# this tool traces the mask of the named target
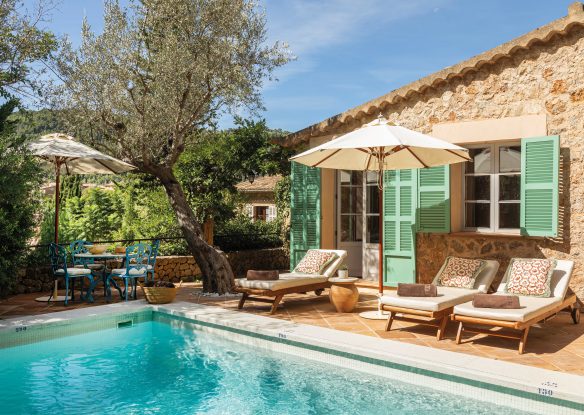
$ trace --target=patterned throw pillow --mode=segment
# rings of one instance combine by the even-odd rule
[[[313,249],[308,251],[304,257],[298,264],[294,270],[294,272],[298,273],[302,273],[313,274],[321,275],[324,268],[338,256],[333,252],[325,252]]]
[[[465,288],[471,289],[474,288],[475,280],[486,265],[486,260],[453,257],[447,257],[445,263],[439,273],[437,285],[448,287]]]
[[[544,259],[529,259],[513,258],[507,270],[505,292],[519,295],[541,297],[551,297],[551,278],[556,265],[556,260]]]

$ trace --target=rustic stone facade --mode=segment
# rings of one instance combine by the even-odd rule
[[[559,135],[561,151],[560,232],[559,238],[538,238],[449,234],[417,234],[417,273],[419,281],[430,282],[447,256],[452,255],[498,259],[501,265],[497,281],[501,279],[510,257],[543,257],[575,260],[575,269],[571,287],[584,301],[584,45],[584,11],[581,2],[571,6],[569,16],[463,63],[453,66],[375,100],[290,135],[285,145],[302,146],[312,137],[338,135],[352,130],[372,120],[381,112],[387,119],[408,128],[430,134],[436,123],[472,121],[531,115],[547,115],[547,135]]]

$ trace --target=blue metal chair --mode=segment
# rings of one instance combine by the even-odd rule
[[[156,259],[157,257],[160,244],[160,239],[159,241],[158,239],[153,241],[153,243],[151,247],[151,253],[148,259],[147,274],[146,281],[148,281],[148,274],[150,274],[153,282],[155,281],[155,269]]]
[[[151,254],[151,249],[150,245],[139,243],[126,247],[125,264],[126,268],[114,269],[108,274],[106,282],[106,287],[108,291],[107,297],[111,298],[111,291],[110,284],[115,283],[114,278],[123,279],[125,289],[123,295],[120,289],[120,296],[125,298],[125,301],[128,301],[128,296],[129,288],[132,287],[133,291],[132,298],[137,299],[137,280],[142,277],[146,281],[147,275],[148,260]]]
[[[69,280],[72,279],[70,300],[74,301],[74,287],[76,279],[80,279],[87,278],[89,282],[89,286],[85,298],[83,295],[83,285],[81,281],[80,294],[80,298],[93,302],[93,298],[91,294],[94,285],[94,281],[91,269],[83,268],[67,267],[67,258],[68,254],[65,248],[54,243],[49,244],[49,252],[51,263],[52,272],[55,279],[63,277],[65,281],[65,305],[68,305],[69,295]]]
[[[106,291],[105,282],[106,278],[105,271],[105,264],[101,263],[96,263],[94,259],[90,258],[81,258],[77,257],[77,254],[88,253],[88,246],[92,246],[92,243],[85,240],[77,240],[70,243],[69,247],[72,258],[73,264],[76,268],[85,268],[89,269],[93,272],[94,276],[99,277],[102,281],[104,285],[104,296],[106,295]]]

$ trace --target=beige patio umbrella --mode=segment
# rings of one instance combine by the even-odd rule
[[[132,165],[102,153],[92,148],[77,141],[73,137],[60,133],[52,133],[41,137],[37,140],[29,144],[29,148],[32,153],[49,163],[55,168],[56,177],[55,190],[55,243],[58,243],[59,202],[60,180],[60,175],[65,174],[69,175],[76,174],[117,174],[129,171],[136,168]]]
[[[470,160],[467,150],[449,142],[396,125],[379,115],[377,119],[355,130],[291,158],[291,160],[311,167],[328,168],[342,170],[379,171],[378,184],[380,190],[379,203],[379,235],[383,235],[383,194],[383,171],[388,170],[423,168],[452,164]],[[379,293],[383,294],[383,244],[380,236],[379,249]]]

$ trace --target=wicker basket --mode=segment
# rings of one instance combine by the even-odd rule
[[[147,300],[151,304],[162,304],[171,303],[175,298],[178,289],[182,283],[182,280],[178,287],[171,288],[167,287],[146,287],[140,282],[139,284],[142,289]]]

